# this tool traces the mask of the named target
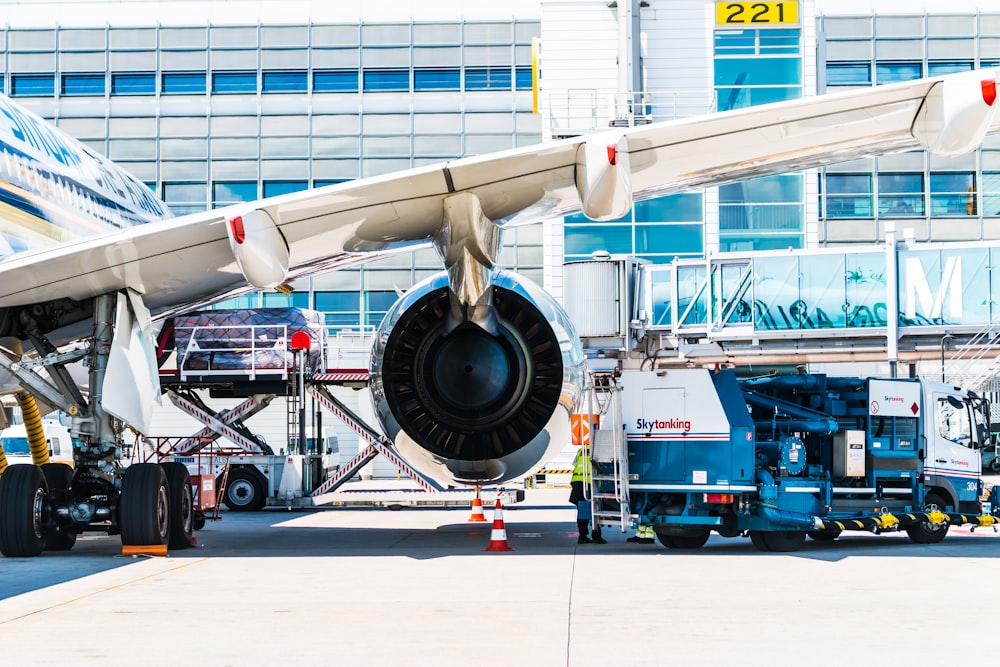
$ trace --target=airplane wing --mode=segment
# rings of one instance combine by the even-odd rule
[[[35,252],[18,253],[0,262],[0,308],[66,299],[81,300],[127,287],[140,293],[154,315],[182,311],[256,287],[270,286],[305,275],[367,260],[381,253],[402,250],[431,242],[444,226],[444,200],[458,193],[470,193],[477,198],[483,216],[499,225],[528,223],[582,210],[594,219],[611,219],[625,214],[633,200],[758,176],[921,147],[946,156],[976,149],[986,132],[1000,128],[993,116],[996,70],[982,70],[630,128],[625,128],[379,176],[152,223]]]

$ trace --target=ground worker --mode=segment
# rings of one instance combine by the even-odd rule
[[[627,538],[627,542],[647,544],[654,543],[656,534],[652,526],[647,524],[639,523],[636,528],[636,532],[634,536]]]
[[[589,484],[593,474],[592,462],[586,447],[580,447],[576,454],[574,461],[574,466],[571,478],[571,492],[569,502],[577,507],[577,524],[579,533],[578,544],[587,544],[592,543],[605,544],[606,540],[602,536],[599,524],[595,520],[591,539],[588,535],[588,526],[592,519],[591,504],[584,491],[584,485]]]

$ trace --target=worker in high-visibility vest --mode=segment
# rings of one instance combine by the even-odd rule
[[[574,460],[574,466],[571,478],[571,491],[569,502],[577,507],[577,524],[579,532],[578,544],[587,544],[592,543],[605,544],[606,540],[602,536],[599,524],[595,520],[592,537],[588,537],[588,530],[592,517],[591,504],[585,493],[585,484],[589,486],[593,473],[592,463],[586,445],[578,450]]]

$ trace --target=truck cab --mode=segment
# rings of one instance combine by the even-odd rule
[[[68,428],[56,418],[45,417],[42,422],[49,449],[50,462],[63,463],[73,466],[72,444]],[[9,464],[32,463],[32,459],[27,434],[24,424],[13,424],[0,431],[0,442],[6,455]]]

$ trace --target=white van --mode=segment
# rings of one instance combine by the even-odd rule
[[[44,418],[42,424],[49,447],[50,462],[65,463],[73,466],[72,445],[69,430],[58,419]],[[0,431],[0,442],[6,455],[8,464],[32,463],[32,459],[26,431],[24,424],[14,424]]]

